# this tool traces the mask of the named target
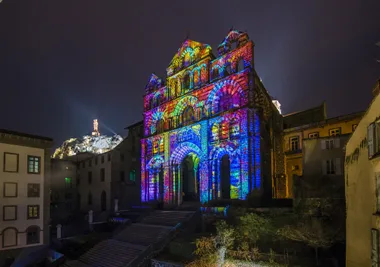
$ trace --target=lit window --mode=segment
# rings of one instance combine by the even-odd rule
[[[28,212],[27,217],[29,219],[38,219],[39,217],[39,205],[28,205],[27,208]]]
[[[228,129],[229,123],[226,121],[221,124],[221,128],[220,139],[227,139],[229,136],[229,127]]]
[[[312,132],[314,133],[309,133],[308,138],[311,139],[318,138],[319,137],[319,133],[317,132]]]
[[[159,150],[160,152],[164,152],[164,143],[162,138],[159,143]]]
[[[39,174],[40,172],[40,170],[41,158],[36,156],[28,156],[28,173]]]
[[[129,178],[131,182],[136,182],[136,171],[135,170],[131,170],[130,173],[130,177]]]
[[[295,151],[299,150],[299,138],[298,136],[296,137],[291,137],[290,140],[290,151]]]
[[[329,135],[332,136],[336,136],[341,134],[341,129],[339,128],[333,128],[335,129],[330,129],[329,131]]]

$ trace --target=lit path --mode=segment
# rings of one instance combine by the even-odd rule
[[[191,219],[196,212],[191,211],[155,211],[143,218],[142,222],[132,224],[117,234],[111,239],[103,240],[84,254],[77,260],[67,262],[62,266],[67,267],[137,267],[144,263],[146,263],[153,257],[159,253],[174,237],[178,228]]]

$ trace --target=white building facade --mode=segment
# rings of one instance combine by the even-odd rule
[[[44,137],[35,136],[3,130],[0,130],[0,252],[12,249],[17,249],[32,246],[41,245],[48,242],[49,238],[49,229],[48,225],[49,219],[49,181],[48,177],[50,173],[50,148],[52,145],[52,139]]]

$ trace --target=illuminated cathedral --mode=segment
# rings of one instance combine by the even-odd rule
[[[173,58],[166,71],[167,77],[162,79],[152,74],[145,89],[144,104],[144,136],[142,140],[141,171],[141,202],[162,201],[166,204],[178,205],[187,200],[199,201],[203,203],[216,199],[245,199],[249,193],[271,196],[273,180],[281,173],[283,164],[273,151],[276,146],[281,151],[281,142],[277,133],[281,133],[281,116],[254,69],[254,44],[244,32],[231,30],[218,47],[218,57],[214,56],[209,45],[186,39]]]

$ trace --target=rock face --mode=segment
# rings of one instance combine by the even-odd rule
[[[71,138],[63,142],[61,146],[56,149],[52,157],[61,159],[67,157],[73,156],[79,153],[87,152],[95,154],[99,154],[104,153],[114,148],[124,140],[120,135],[109,136],[103,135],[96,136],[92,135],[86,135],[80,138]]]

